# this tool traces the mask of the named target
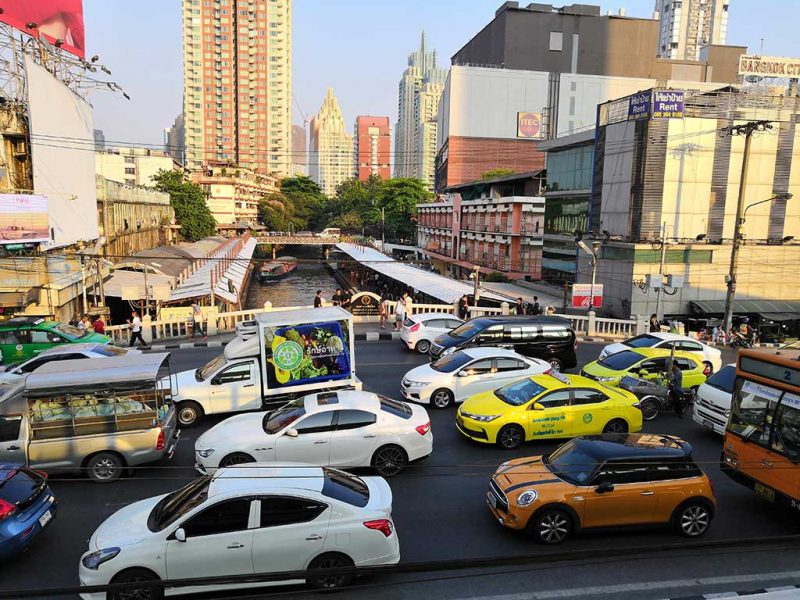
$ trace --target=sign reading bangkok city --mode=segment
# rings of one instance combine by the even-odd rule
[[[540,113],[524,112],[517,112],[517,138],[534,139],[542,139],[542,121]]]
[[[667,118],[684,118],[684,99],[685,101],[684,91],[680,90],[653,90],[652,111],[652,119]]]
[[[741,55],[739,61],[738,75],[747,76],[757,76],[779,78],[800,78],[800,59],[796,58],[746,55]]]

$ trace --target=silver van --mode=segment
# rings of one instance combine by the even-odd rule
[[[173,455],[179,436],[172,398],[169,353],[135,354],[109,358],[60,361],[44,364],[18,382],[5,386],[0,401],[0,463],[17,463],[51,472],[83,471],[94,481],[102,483],[117,480],[125,469]]]

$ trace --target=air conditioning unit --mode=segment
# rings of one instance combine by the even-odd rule
[[[663,286],[663,276],[660,274],[653,275],[646,275],[646,283],[648,288],[659,288]]]
[[[667,275],[667,287],[680,288],[684,287],[684,281],[685,279],[683,275]]]

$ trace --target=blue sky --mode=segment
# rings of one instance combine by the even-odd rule
[[[311,118],[321,104],[327,87],[333,87],[349,124],[359,114],[388,115],[393,123],[397,116],[397,82],[406,65],[407,55],[418,46],[421,30],[426,30],[429,42],[439,53],[441,65],[449,64],[449,57],[490,21],[503,0],[294,0],[294,94],[301,108]],[[182,108],[182,65],[180,0],[84,0],[88,57],[97,53],[132,99],[98,91],[90,98],[95,107],[95,126],[104,130],[108,141],[160,144],[164,127],[168,127]],[[751,52],[757,52],[764,37],[764,55],[797,56],[800,52],[796,35],[797,0],[731,0],[728,43],[749,46]],[[629,16],[651,17],[655,0],[600,1],[603,11],[625,8]],[[303,122],[295,106],[294,122]],[[565,0],[555,5],[570,4]]]

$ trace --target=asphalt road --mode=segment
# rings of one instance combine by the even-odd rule
[[[553,552],[497,525],[489,516],[484,500],[487,478],[507,458],[550,453],[560,442],[532,441],[514,453],[466,441],[455,429],[453,410],[431,411],[435,453],[425,462],[414,465],[390,481],[394,496],[393,515],[400,538],[403,563],[495,557],[547,556]],[[200,427],[184,431],[174,459],[137,470],[136,474],[110,485],[97,485],[75,476],[54,476],[50,482],[60,504],[58,518],[27,552],[0,567],[0,591],[77,584],[77,564],[92,532],[105,518],[128,503],[175,489],[196,476],[192,467],[194,439],[223,417],[207,419]],[[698,561],[678,551],[648,567],[637,561],[638,568],[628,562],[610,571],[603,563],[616,552],[640,546],[659,547],[682,542],[670,531],[656,529],[593,533],[577,536],[558,548],[558,552],[595,550],[597,559],[583,563],[584,573],[570,578],[568,569],[552,568],[544,578],[528,571],[526,578],[505,578],[503,586],[488,576],[469,578],[464,585],[406,583],[392,588],[391,597],[403,598],[435,591],[437,597],[481,597],[501,593],[530,591],[531,585],[515,586],[534,577],[539,589],[590,581],[595,587],[615,572],[614,581],[628,581],[636,572],[652,579],[663,573],[672,581],[677,567],[696,578],[722,572],[736,564],[737,573],[747,572],[741,564],[742,556],[733,561],[709,551],[702,561],[709,567],[698,571]],[[645,425],[645,431],[674,434],[693,443],[695,458],[713,479],[719,504],[717,517],[705,539],[709,541],[800,534],[798,515],[770,507],[757,500],[752,493],[730,481],[717,468],[722,438],[699,428],[688,416],[681,420],[672,415],[664,415]],[[357,343],[357,365],[366,389],[396,397],[403,373],[425,359],[392,342],[369,343]],[[779,548],[748,557],[747,567],[757,572],[789,567],[786,552]],[[198,367],[220,352],[219,348],[174,351],[174,363],[179,370]],[[579,365],[596,358],[602,345],[585,343],[579,346]],[[371,582],[383,596],[389,592],[386,585],[415,578],[400,575]],[[350,591],[347,598],[373,595],[377,591],[371,588],[362,592]],[[730,363],[733,354],[722,357]]]

